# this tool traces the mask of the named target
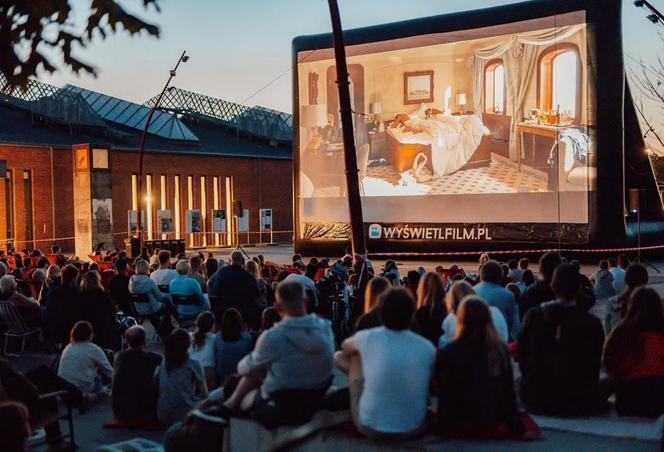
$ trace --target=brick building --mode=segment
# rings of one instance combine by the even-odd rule
[[[26,92],[0,93],[0,250],[7,247],[47,249],[54,238],[67,251],[81,253],[102,241],[121,247],[129,234],[131,211],[135,223],[139,204],[143,204],[144,235],[149,239],[185,239],[188,246],[205,246],[292,240],[292,128],[290,115],[258,107],[248,107],[178,89],[168,90],[151,123],[145,147],[143,193],[137,193],[138,151],[141,134],[152,100],[140,105],[69,85],[59,88],[33,81]],[[271,209],[270,232],[261,226],[261,209]],[[233,218],[233,201],[241,201],[245,217]]]

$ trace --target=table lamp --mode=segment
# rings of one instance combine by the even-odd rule
[[[461,114],[465,114],[465,107],[467,103],[467,98],[466,93],[458,93],[456,97],[456,102],[457,104],[460,108],[460,112]]]
[[[328,122],[327,117],[327,108],[326,104],[315,104],[311,105],[304,105],[301,107],[300,118],[300,127],[312,128],[312,137],[307,149],[309,151],[317,151],[321,149],[323,145],[323,143],[318,132],[318,128],[327,126]]]

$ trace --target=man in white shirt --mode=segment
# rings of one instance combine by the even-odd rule
[[[426,427],[426,413],[428,405],[429,384],[435,360],[435,349],[429,341],[409,330],[415,307],[415,303],[410,293],[404,288],[391,288],[383,297],[381,315],[384,326],[360,331],[343,342],[342,351],[335,353],[335,363],[348,377],[353,419],[358,430],[367,437],[379,439],[404,439],[414,437],[422,433]]]
[[[150,278],[159,286],[168,286],[172,280],[176,278],[177,272],[170,268],[170,260],[171,256],[170,251],[166,250],[162,250],[158,256],[159,264],[159,268],[150,275]]]

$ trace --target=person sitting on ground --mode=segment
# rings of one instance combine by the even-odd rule
[[[555,251],[549,251],[541,256],[539,262],[539,272],[543,279],[536,282],[526,291],[522,292],[521,303],[519,307],[520,318],[524,320],[528,310],[541,304],[556,299],[550,286],[554,271],[557,266],[561,264],[562,259],[559,253]]]
[[[351,409],[354,423],[359,432],[370,438],[395,440],[416,437],[426,430],[429,381],[431,377],[435,359],[435,349],[430,341],[409,330],[415,310],[415,303],[409,291],[402,288],[393,288],[384,293],[380,310],[384,326],[359,331],[343,342],[341,351],[335,354],[335,363],[340,370],[348,375]]]
[[[218,260],[212,257],[208,257],[205,262],[204,267],[206,280],[206,288],[209,293],[209,282],[212,277],[216,272],[219,267]]]
[[[488,305],[479,297],[469,294],[462,301],[457,311],[455,340],[441,349],[437,361],[436,372],[438,403],[437,416],[440,433],[444,435],[483,437],[494,435],[499,431],[502,425],[506,425],[513,437],[519,437],[525,432],[518,413],[510,353],[505,343],[499,336],[494,326]]]
[[[158,396],[158,388],[154,381],[155,373],[162,360],[161,355],[146,350],[146,333],[143,327],[139,325],[133,325],[125,331],[125,338],[128,349],[120,352],[115,358],[112,382],[112,408],[114,419],[125,423],[153,421],[156,419],[156,408]]]
[[[576,304],[576,300],[579,290],[578,270],[571,264],[561,264],[555,270],[551,286],[555,296],[555,300],[528,310],[518,342],[519,364],[522,376],[520,390],[521,398],[532,412],[550,415],[587,415],[600,412],[605,409],[606,400],[601,397],[598,388],[599,374],[604,336],[604,332],[600,320]]]
[[[31,273],[30,279],[35,283],[39,291],[45,282],[47,278],[46,274],[47,270],[50,265],[50,263],[46,257],[40,257],[37,262],[35,269]]]
[[[380,275],[389,280],[393,286],[401,286],[401,277],[396,262],[392,260],[387,260],[385,263]]]
[[[480,278],[481,282],[474,287],[476,294],[487,302],[489,306],[496,307],[502,314],[508,326],[510,338],[515,340],[518,336],[520,327],[520,320],[519,311],[513,293],[501,286],[504,274],[502,268],[498,262],[494,261],[486,261],[480,270]]]
[[[295,282],[299,282],[305,289],[305,293],[307,304],[307,312],[313,312],[318,305],[318,288],[313,280],[313,279],[301,274],[295,274],[291,273],[286,277],[284,281]]]
[[[629,266],[625,273],[625,290],[620,294],[610,298],[607,302],[605,321],[605,329],[608,335],[627,314],[629,302],[633,292],[639,287],[647,285],[649,281],[649,276],[646,267],[639,263],[634,263]]]
[[[155,269],[159,267],[159,255],[161,251],[158,247],[153,250],[153,254],[150,257],[149,262],[149,266]]]
[[[191,335],[192,343],[189,352],[190,358],[199,361],[203,369],[206,378],[206,382],[208,389],[213,389],[218,386],[216,377],[215,358],[215,336],[213,332],[215,325],[215,320],[214,315],[210,312],[202,312],[196,319],[196,330]]]
[[[227,417],[236,412],[252,413],[264,425],[293,424],[308,421],[320,407],[325,393],[332,381],[334,342],[330,321],[306,312],[304,288],[299,282],[285,281],[278,285],[276,295],[276,306],[283,319],[259,336],[254,350],[238,363],[237,369],[241,378],[232,394],[221,406],[220,413]]]
[[[188,260],[182,259],[176,265],[177,276],[170,282],[169,291],[175,309],[179,317],[195,318],[199,313],[210,310],[210,305],[208,297],[202,291],[199,284],[196,280],[189,277],[191,268]],[[175,304],[176,297],[189,297],[196,298],[197,304]]]
[[[257,304],[263,306],[267,304],[269,286],[262,277],[261,272],[260,265],[253,260],[249,260],[245,266],[245,270],[256,279],[257,285],[259,292],[259,296],[257,300]]]
[[[207,282],[203,274],[202,263],[202,259],[198,256],[193,256],[189,259],[189,263],[191,268],[190,272],[188,276],[198,282],[200,286],[203,293],[207,293]]]
[[[44,306],[49,292],[53,288],[61,285],[61,272],[60,268],[56,265],[50,265],[48,269],[47,268],[46,281],[42,286],[39,295],[39,301],[40,305]]]
[[[68,260],[66,256],[61,252],[61,249],[59,245],[55,244],[51,246],[51,251],[56,257],[56,263],[58,267],[63,267],[68,264]]]
[[[480,270],[482,266],[491,259],[488,253],[482,253],[478,260],[479,268]]]
[[[435,272],[427,272],[420,280],[417,289],[417,308],[414,317],[413,329],[424,337],[431,341],[434,346],[436,346],[442,333],[441,327],[443,320],[447,314],[447,308],[443,301],[445,295],[444,290],[443,281],[440,275]]]
[[[507,276],[512,282],[517,283],[521,280],[524,270],[519,267],[519,262],[515,259],[510,259],[507,264],[509,269]]]
[[[20,316],[28,327],[37,327],[42,325],[42,309],[38,302],[18,292],[16,279],[11,275],[6,275],[0,278],[0,301],[6,301],[14,305],[17,309]]]
[[[176,422],[184,420],[190,410],[200,403],[200,401],[208,397],[208,391],[202,366],[198,361],[190,359],[189,352],[191,341],[189,333],[182,329],[176,329],[166,338],[164,346],[164,360],[159,369],[159,396],[157,408],[157,417],[164,425],[169,426]]]
[[[147,247],[142,247],[140,253],[138,257],[144,260],[149,261],[151,257],[149,253],[149,251]]]
[[[614,277],[608,269],[609,265],[607,260],[600,260],[599,265],[599,270],[595,273],[591,279],[593,283],[594,291],[597,300],[605,300],[617,294],[614,287]]]
[[[6,401],[0,402],[0,450],[11,452],[19,452],[28,451],[27,442],[32,431],[29,420],[30,420],[28,410],[26,406],[20,402]]]
[[[114,305],[125,313],[131,313],[132,311],[129,305],[130,301],[130,292],[128,287],[129,285],[130,277],[128,269],[128,260],[119,257],[115,262],[115,268],[117,273],[111,277],[108,286],[108,291],[111,299]]]
[[[521,281],[518,282],[517,285],[522,295],[535,284],[535,278],[533,272],[529,269],[525,269],[522,275]],[[521,306],[521,300],[520,298],[519,306]]]
[[[169,285],[171,281],[177,277],[177,272],[170,268],[170,264],[171,254],[169,250],[164,250],[159,253],[158,258],[159,264],[159,268],[151,273],[150,278],[160,287],[165,287]],[[140,258],[146,261],[147,259]]]
[[[271,328],[278,322],[282,319],[281,318],[278,311],[274,306],[270,306],[263,310],[261,317],[261,332],[265,331]]]
[[[92,342],[94,331],[89,321],[77,321],[71,331],[70,342],[64,349],[61,355],[58,368],[58,376],[68,381],[78,388],[88,403],[108,395],[108,387],[103,383],[111,381],[113,370],[107,356],[101,348]]]
[[[50,290],[47,297],[44,314],[43,331],[48,339],[57,344],[67,344],[71,329],[75,322],[83,318],[83,311],[80,299],[80,295],[77,289],[79,272],[74,265],[68,264],[62,271],[62,284]]]
[[[234,308],[229,308],[224,313],[218,329],[221,330],[214,336],[214,358],[216,370],[216,381],[222,386],[229,376],[236,373],[238,364],[240,360],[250,353],[253,348],[254,342],[252,335],[246,329],[243,318],[238,310]]]
[[[382,321],[380,317],[380,307],[382,296],[391,286],[390,282],[385,277],[380,276],[370,279],[365,290],[364,303],[364,313],[356,320],[355,329],[356,332],[362,330],[382,326]]]
[[[616,258],[608,258],[609,270],[613,277],[614,278],[613,285],[616,294],[620,294],[624,291],[625,285],[625,269],[618,265],[618,262]]]
[[[121,348],[121,338],[120,333],[115,324],[116,309],[111,300],[102,287],[100,280],[100,275],[95,271],[89,271],[82,276],[81,281],[80,301],[83,312],[82,318],[89,321],[95,333],[94,338],[94,343],[105,349],[117,351]]]
[[[130,294],[145,294],[147,297],[147,303],[134,303],[133,308],[138,316],[149,318],[155,329],[161,322],[161,317],[167,315],[167,308],[168,296],[160,291],[155,281],[148,276],[149,272],[149,265],[147,261],[139,259],[135,263],[135,272],[130,278],[128,286]]]
[[[231,264],[219,269],[210,279],[211,283],[209,294],[217,298],[218,306],[214,313],[215,318],[222,319],[223,312],[227,309],[233,307],[239,310],[248,325],[250,329],[258,329],[260,324],[260,310],[257,304],[259,295],[260,295],[256,278],[244,270],[244,257],[240,251],[233,251],[230,257]]]
[[[474,289],[466,280],[455,281],[445,295],[445,302],[448,313],[444,319],[442,325],[442,332],[438,344],[439,347],[443,347],[453,341],[456,337],[457,312],[461,302],[466,296],[475,295]],[[490,305],[489,310],[493,321],[494,327],[498,333],[499,337],[507,344],[509,337],[507,324],[502,313],[496,308]]]
[[[655,290],[649,287],[639,287],[632,292],[627,313],[610,335],[607,340],[604,352],[604,364],[615,387],[616,395],[616,407],[619,414],[625,416],[657,417],[664,413],[664,304]]]

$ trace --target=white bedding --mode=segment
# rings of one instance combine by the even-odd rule
[[[432,115],[429,119],[425,119],[422,107],[418,112],[412,115],[410,120],[406,121],[406,125],[418,131],[416,132],[403,132],[403,128],[388,128],[388,133],[401,143],[431,145],[432,166],[434,171],[434,178],[453,173],[466,164],[479,145],[483,136],[489,134],[489,130],[476,115]]]

